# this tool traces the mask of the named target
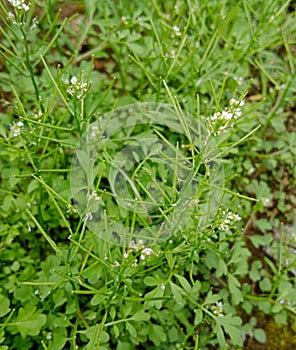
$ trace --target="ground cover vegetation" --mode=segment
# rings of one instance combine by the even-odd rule
[[[295,62],[296,38],[295,2],[282,0],[188,1],[106,1],[10,0],[0,2],[0,118],[0,350],[17,349],[96,349],[100,350],[167,349],[294,349],[296,345],[296,253],[296,181]],[[122,182],[122,160],[134,163],[127,171],[127,185]],[[178,116],[183,132],[174,123],[166,124],[170,116]],[[156,235],[168,221],[165,239]],[[137,232],[151,233],[153,239],[143,240]],[[207,147],[198,147],[192,142],[200,137]],[[114,193],[130,195],[128,203]],[[146,120],[150,123],[141,124],[139,109]],[[96,163],[90,155],[90,150],[96,154]],[[92,139],[100,144],[93,149]],[[98,235],[98,230],[103,230],[107,236]]]

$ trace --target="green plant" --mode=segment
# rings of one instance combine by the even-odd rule
[[[295,98],[295,60],[293,53],[295,42],[295,10],[291,1],[209,1],[121,2],[77,1],[66,4],[53,0],[28,2],[20,0],[0,3],[1,28],[1,91],[3,103],[1,107],[0,142],[0,213],[1,217],[0,348],[47,349],[190,349],[243,348],[246,338],[252,337],[260,343],[268,342],[257,310],[282,325],[295,323],[295,255],[291,248],[296,244],[290,236],[295,227],[295,128],[293,121]],[[171,223],[163,238],[159,237],[164,222]],[[128,177],[126,186],[122,173]],[[148,232],[153,236],[141,237]]]

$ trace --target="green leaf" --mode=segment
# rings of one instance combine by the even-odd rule
[[[228,274],[228,282],[229,290],[231,294],[233,304],[235,305],[239,304],[239,302],[243,301],[243,296],[241,290],[239,289],[240,285],[240,283],[236,277],[231,274]]]
[[[149,327],[149,331],[148,336],[151,341],[157,346],[158,346],[163,342],[165,342],[167,338],[166,334],[161,326],[154,324],[150,324]]]
[[[271,291],[272,287],[272,282],[271,284],[270,278],[266,277],[264,277],[262,281],[259,282],[259,286],[262,292],[267,292]]]
[[[61,350],[66,348],[65,345],[68,340],[68,336],[67,338],[65,335],[54,332],[53,335],[53,340],[50,344],[48,348],[48,350]]]
[[[225,264],[224,260],[220,259],[219,258],[217,267],[216,271],[216,275],[217,277],[221,277],[222,275],[226,275],[228,270],[227,267],[226,262]]]
[[[134,321],[139,321],[137,322],[143,321],[147,321],[151,318],[150,317],[149,313],[147,313],[142,309],[139,310],[130,318]]]
[[[260,343],[264,344],[266,341],[266,334],[264,330],[260,328],[256,328],[253,333],[254,338]]]
[[[171,290],[175,300],[176,300],[177,304],[183,305],[183,299],[181,293],[183,291],[182,288],[178,286],[174,283],[170,281],[169,283],[170,285]]]
[[[102,303],[103,302],[104,302],[107,297],[107,295],[99,294],[97,294],[91,299],[90,304],[94,306],[95,306]]]
[[[274,319],[276,323],[276,324],[283,325],[287,325],[288,318],[288,314],[285,310],[281,310],[281,311],[276,314],[275,313]]]
[[[127,342],[123,342],[119,341],[117,345],[116,350],[131,350],[133,349],[133,345],[131,343]]]
[[[163,302],[162,298],[164,294],[164,289],[160,288],[162,287],[158,287],[154,289],[146,294],[145,293],[145,298],[154,298],[157,300],[146,300],[144,304],[145,308],[149,309],[152,307],[159,309],[162,307]],[[159,300],[156,299],[159,298]]]
[[[214,328],[214,330],[217,336],[217,339],[219,343],[219,347],[220,349],[224,349],[226,345],[226,343],[224,333],[221,327],[217,322]]]
[[[174,327],[171,327],[168,333],[168,337],[170,341],[170,342],[175,343],[178,341],[179,337],[179,332],[177,328],[178,327],[172,326]]]
[[[212,294],[212,291],[210,290],[207,296],[203,305],[209,304],[213,304],[217,302],[218,300],[219,302],[220,296],[217,294]]]
[[[20,308],[16,319],[13,323],[17,328],[20,333],[24,336],[29,335],[33,336],[37,336],[39,333],[41,328],[45,325],[46,321],[47,320],[46,315],[42,314],[40,310],[36,311],[36,307],[31,305],[28,305],[24,307],[26,308]]]
[[[192,292],[191,291],[191,286],[190,284],[187,280],[187,279],[182,276],[175,274],[175,276],[179,281],[184,290],[188,293]]]
[[[110,337],[109,337],[108,333],[104,331],[100,334],[100,325],[98,324],[95,325],[90,327],[83,331],[81,331],[79,332],[86,335],[86,336],[90,341],[88,345],[90,346],[92,344],[97,344],[99,340],[102,343],[106,343],[108,342]]]
[[[119,327],[118,329],[117,325],[113,325],[112,327],[112,331],[113,331],[115,337],[118,338],[120,334]]]
[[[10,300],[6,297],[2,295],[0,295],[0,317],[2,317],[6,315],[11,309],[9,308],[10,302]]]
[[[258,260],[255,260],[252,264],[249,276],[250,276],[251,280],[255,282],[261,279],[260,270],[262,267],[262,262]]]
[[[150,276],[148,276],[144,278],[144,284],[147,286],[152,286],[159,285],[159,281],[155,278]]]
[[[271,230],[272,228],[272,226],[268,220],[264,218],[260,219],[259,218],[256,222],[257,225],[261,232],[264,233],[267,231]]]
[[[195,316],[194,321],[194,325],[197,325],[201,323],[203,319],[203,312],[201,308],[197,309],[194,310]]]
[[[165,254],[168,265],[171,271],[172,270],[173,270],[175,264],[176,258],[172,253],[167,253]]]
[[[131,323],[127,322],[126,323],[126,328],[131,336],[134,338],[138,337],[137,336],[137,332],[133,325]]]
[[[254,246],[255,248],[259,248],[261,246],[268,246],[273,240],[274,239],[272,234],[267,234],[263,235],[254,235],[249,237],[249,238]]]
[[[14,291],[14,296],[15,298],[23,303],[28,300],[32,299],[33,295],[34,295],[32,287],[27,285],[19,285]]]
[[[242,321],[240,317],[236,316],[232,316],[231,314],[228,314],[223,317],[215,317],[215,321],[224,328],[225,331],[230,337],[232,344],[240,346],[242,346],[243,342],[242,331],[241,327]]]
[[[275,313],[277,313],[281,311],[283,309],[283,305],[278,301],[277,300],[272,308],[272,312]]]
[[[242,305],[242,307],[247,314],[250,315],[252,311],[254,306],[250,301],[246,300],[245,300]]]

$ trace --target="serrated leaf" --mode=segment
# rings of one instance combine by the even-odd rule
[[[161,326],[154,324],[150,324],[148,336],[151,341],[157,346],[158,346],[163,342],[165,342],[167,338],[166,334]]]
[[[268,246],[273,240],[274,239],[272,234],[267,234],[263,235],[254,235],[249,237],[249,238],[254,246],[255,248],[259,248],[261,246]]]
[[[210,290],[207,296],[203,305],[209,304],[213,304],[217,302],[220,298],[221,297],[217,294],[212,294],[212,290],[211,292]]]
[[[236,316],[232,316],[231,314],[228,314],[223,317],[215,317],[215,319],[216,323],[222,326],[227,334],[230,336],[231,342],[235,345],[242,346],[243,342],[242,332],[241,327],[242,321],[240,317]]]
[[[260,219],[258,219],[257,218],[256,223],[259,229],[262,233],[266,233],[265,232],[272,229],[272,226],[268,220],[264,218]]]
[[[33,336],[37,336],[39,334],[40,330],[45,324],[47,319],[46,315],[42,314],[40,310],[36,311],[36,307],[31,305],[29,305],[24,308],[20,308],[16,319],[13,323],[17,328],[20,333],[24,336],[29,335]]]

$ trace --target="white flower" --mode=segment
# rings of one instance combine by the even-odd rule
[[[236,222],[240,221],[241,219],[241,217],[237,214],[234,213],[230,211],[223,211],[222,213],[225,217],[223,221],[219,226],[220,230],[227,231],[229,231],[232,225]]]
[[[223,110],[221,115],[220,115],[223,120],[227,121],[232,119],[233,115],[232,113],[227,110]]]
[[[78,78],[75,76],[73,76],[68,83],[70,86],[67,90],[67,92],[72,96],[76,96],[79,100],[83,95],[84,93],[88,91],[88,88],[87,83],[85,83],[82,81],[79,82]]]
[[[174,35],[177,36],[181,36],[180,28],[178,26],[174,25],[173,27]]]
[[[16,24],[15,17],[13,13],[12,12],[8,12],[8,19],[12,21],[12,23]]]
[[[119,267],[120,265],[121,264],[117,261],[115,261],[113,265],[113,267]]]
[[[30,27],[30,30],[32,30],[37,27],[37,26],[39,23],[37,18],[35,16],[32,20],[32,23]]]
[[[77,210],[70,204],[68,204],[66,213],[72,213],[70,212],[77,213]]]
[[[85,222],[93,219],[93,217],[91,212],[87,212],[85,215],[84,219],[82,220]]]
[[[77,77],[75,76],[73,76],[70,81],[71,84],[76,85],[78,81]]]
[[[211,116],[207,118],[207,122],[209,129],[210,133],[215,136],[219,135],[220,134],[230,128],[234,125],[231,121],[240,117],[242,114],[240,107],[244,105],[244,100],[238,101],[236,99],[232,98],[229,102],[229,107],[227,107],[221,112],[217,112],[215,113]]]
[[[30,7],[27,5],[26,5],[24,0],[8,0],[11,5],[16,9],[21,10],[23,9],[25,12],[29,11]]]
[[[223,223],[219,225],[219,228],[223,231],[229,231],[229,226],[227,224]]]
[[[129,245],[130,249],[133,250],[137,250],[137,246],[134,240],[132,240]]]
[[[24,124],[20,121],[16,122],[18,123],[12,125],[10,128],[10,129],[12,132],[14,137],[16,137],[20,135],[22,130],[22,128]]]
[[[145,260],[146,256],[148,256],[155,253],[154,252],[151,248],[144,248],[141,253],[141,259],[144,260]]]
[[[38,113],[34,114],[33,118],[38,119],[41,117],[43,116],[41,115],[43,115],[41,110],[39,110]]]
[[[98,201],[102,200],[101,199],[100,195],[99,197],[98,194],[97,195],[96,191],[93,191],[91,194],[87,194],[86,197],[88,202],[93,200]]]

